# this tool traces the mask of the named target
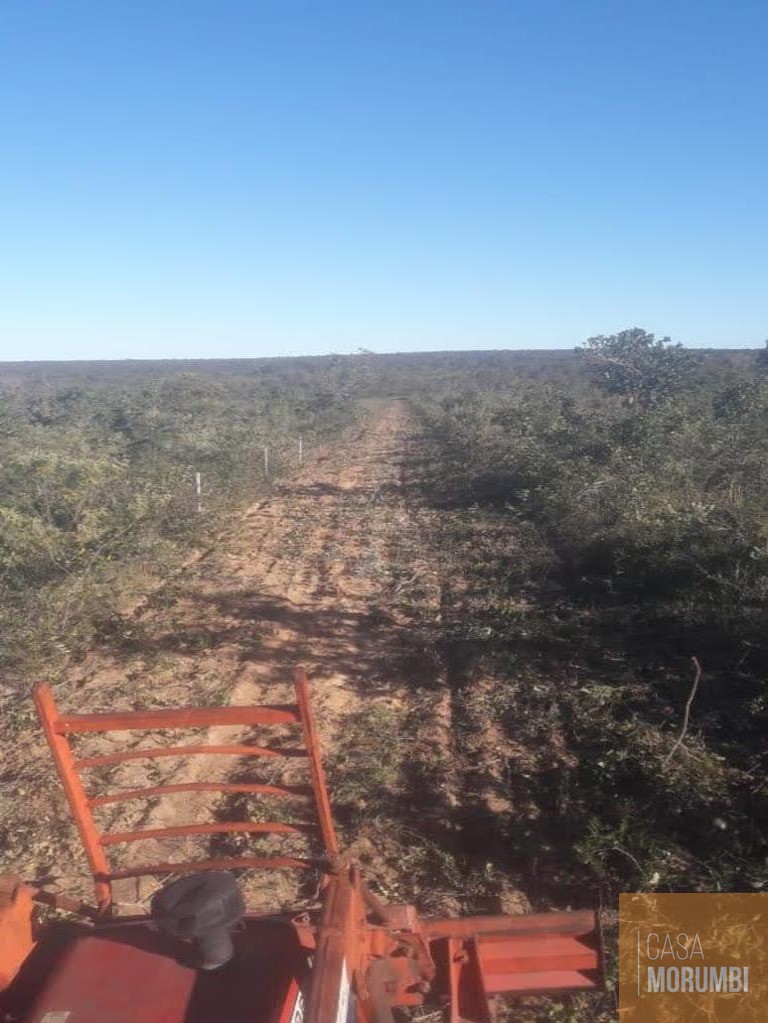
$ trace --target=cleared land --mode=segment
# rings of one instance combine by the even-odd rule
[[[761,891],[764,886],[764,774],[766,565],[765,516],[768,380],[763,357],[692,359],[633,331],[597,341],[596,364],[562,357],[526,361],[514,353],[331,357],[310,365],[230,367],[233,377],[141,383],[141,372],[118,388],[5,391],[5,531],[0,537],[3,651],[0,702],[5,736],[0,807],[3,868],[47,879],[69,893],[89,894],[82,853],[25,692],[41,664],[62,706],[74,712],[285,701],[293,665],[304,664],[312,680],[335,812],[343,842],[363,864],[373,887],[390,901],[415,901],[425,914],[603,906],[609,949],[618,891]],[[286,819],[241,793],[216,802],[186,793],[149,804],[127,803],[105,823],[113,830],[160,827],[196,819]],[[221,778],[240,782],[252,764],[214,758],[132,763],[92,778],[99,790]],[[303,852],[303,839],[227,837],[170,847],[117,846],[116,863],[265,851]],[[255,906],[312,905],[317,878],[250,874],[243,878]],[[615,1009],[611,992],[604,998],[535,1005],[515,1019],[606,1021]],[[677,746],[694,654],[705,667],[684,740]],[[200,517],[184,498],[201,464],[214,499]],[[600,357],[627,343],[625,379],[607,378]],[[130,881],[118,891],[126,910],[147,900],[152,885]],[[278,453],[279,483],[265,486],[262,463],[265,443]],[[283,772],[259,767],[254,780],[301,782],[295,761]],[[295,471],[297,433],[310,438],[304,469]],[[112,749],[91,736],[88,749]],[[217,731],[199,742],[233,737]]]
[[[330,450],[313,453],[304,469],[246,512],[238,528],[137,607],[118,644],[98,646],[70,668],[55,694],[61,705],[75,712],[188,705],[237,704],[286,701],[291,666],[302,662],[312,678],[315,707],[347,837],[385,891],[397,896],[423,883],[446,831],[455,845],[465,827],[456,817],[469,772],[485,771],[486,781],[474,794],[491,811],[506,806],[484,743],[478,745],[476,763],[459,762],[453,729],[454,697],[443,670],[430,653],[429,620],[437,621],[456,582],[442,572],[445,555],[431,546],[435,513],[418,500],[414,468],[429,461],[425,443],[403,401],[373,404],[366,421]],[[57,878],[61,890],[86,893],[83,858],[62,797],[45,757],[33,719],[23,728],[6,781],[5,824],[12,842],[6,868]],[[135,762],[102,771],[97,780],[100,790],[243,775],[244,765],[227,757],[194,757],[186,761]],[[169,826],[212,814],[220,820],[240,816],[245,808],[236,800],[208,806],[197,794],[156,799],[154,805],[126,804],[108,820],[110,830]],[[287,874],[277,884],[249,878],[251,899],[267,908],[309,897]],[[135,735],[84,739],[90,754],[138,743]],[[143,844],[126,848],[121,864],[132,865],[172,851]],[[458,877],[433,877],[431,901],[456,899]],[[118,896],[129,906],[146,898],[151,888],[126,881]],[[233,731],[218,729],[204,737],[208,743],[230,739]],[[509,887],[501,876],[487,886],[503,896]],[[404,846],[419,855],[411,871]]]

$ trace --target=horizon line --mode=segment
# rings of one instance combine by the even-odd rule
[[[0,359],[0,365],[30,366],[46,364],[99,363],[151,363],[244,362],[271,361],[295,359],[322,359],[336,356],[345,358],[363,355],[387,358],[402,356],[435,355],[527,354],[575,354],[579,346],[545,348],[433,349],[379,352],[362,347],[350,352],[331,351],[320,354],[264,355],[236,356],[207,356],[185,357],[172,356],[151,358],[145,357],[93,358],[72,357],[68,358]],[[762,347],[748,346],[723,347],[707,345],[681,345],[686,350],[716,353],[751,352],[757,353],[762,351]]]

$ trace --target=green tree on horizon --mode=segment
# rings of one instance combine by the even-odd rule
[[[679,343],[673,343],[669,337],[659,338],[637,326],[612,335],[600,335],[589,338],[583,346],[577,346],[576,351],[593,371],[596,384],[606,393],[620,396],[625,404],[646,409],[677,392],[685,386],[690,370],[699,363],[697,358]]]

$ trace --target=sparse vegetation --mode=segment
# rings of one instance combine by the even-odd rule
[[[260,368],[250,376],[166,374],[155,384],[135,378],[43,387],[39,382],[7,387],[0,422],[5,440],[0,508],[0,622],[6,706],[14,708],[32,665],[60,666],[98,644],[123,659],[89,671],[90,700],[101,684],[144,679],[129,702],[178,701],[194,683],[198,702],[224,702],[244,663],[273,658],[278,672],[303,659],[344,679],[320,721],[337,740],[325,751],[339,828],[385,899],[415,901],[426,914],[600,906],[606,907],[609,951],[614,899],[620,890],[762,891],[765,880],[764,752],[768,541],[768,376],[755,353],[692,356],[638,329],[590,340],[580,354],[461,353],[387,357],[368,354]],[[300,484],[296,494],[250,527],[249,538],[275,533],[253,572],[242,549],[234,571],[225,558],[194,576],[153,589],[264,488],[262,446],[269,442],[276,474],[290,467],[295,436],[328,437],[357,416],[397,406],[396,422],[405,422],[408,403],[411,433],[359,431],[331,468]],[[605,997],[517,1004],[515,1019],[604,1021],[614,1017],[613,993]],[[693,678],[692,655],[704,669],[683,742],[674,750]],[[193,472],[203,471],[205,514],[195,512]],[[32,844],[36,824],[26,821],[13,832]],[[151,589],[144,617],[127,613]],[[266,591],[261,579],[278,566]],[[49,848],[37,861],[48,870]]]
[[[351,421],[354,412],[332,365],[312,375],[258,376],[237,380],[184,375],[158,381],[130,378],[121,386],[23,384],[0,393],[0,433],[3,449],[0,477],[0,660],[7,696],[44,668],[49,673],[94,640],[109,638],[137,642],[123,614],[223,528],[241,506],[267,489],[263,465],[265,444],[270,447],[270,480],[296,465],[297,435],[304,434],[308,450]],[[197,471],[203,475],[203,510],[198,514],[194,481]]]
[[[765,511],[768,488],[768,388],[755,367],[724,383],[700,369],[681,351],[638,331],[592,340],[585,353],[594,377],[575,377],[568,390],[545,383],[512,383],[489,394],[470,389],[446,394],[423,410],[429,433],[442,452],[432,498],[443,510],[444,540],[473,582],[470,594],[450,608],[440,638],[447,650],[464,649],[463,691],[481,671],[495,676],[496,687],[486,701],[487,719],[498,723],[514,748],[527,751],[527,771],[509,767],[514,810],[496,821],[527,890],[548,899],[565,885],[601,886],[606,890],[759,890],[764,882],[765,836],[760,833],[760,773],[768,648],[765,642],[768,548]],[[667,765],[664,760],[678,733],[692,677],[691,655],[699,656],[705,670],[687,739]]]

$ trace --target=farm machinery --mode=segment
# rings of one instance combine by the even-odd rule
[[[592,911],[424,920],[411,905],[387,905],[369,889],[356,863],[341,850],[334,826],[306,675],[294,670],[295,701],[289,704],[80,714],[61,713],[48,686],[37,687],[33,699],[93,877],[94,903],[85,904],[12,876],[0,876],[0,1020],[27,1023],[384,1023],[416,1018],[442,1019],[446,1023],[492,1023],[497,996],[599,990],[604,975],[598,921]],[[108,856],[116,844],[234,834],[283,838],[298,831],[293,824],[260,820],[217,820],[126,832],[104,831],[98,821],[101,808],[135,800],[171,799],[181,792],[232,793],[302,800],[315,845],[311,855],[233,855],[195,861],[143,862],[115,866]],[[192,781],[96,793],[87,785],[89,772],[137,760],[228,756],[253,765],[260,759],[293,756],[306,772],[306,786],[283,786],[254,781]],[[247,910],[238,880],[238,871],[304,871],[318,879],[318,909],[261,914]],[[81,753],[78,735],[113,732],[119,736],[146,731],[164,737],[179,730],[196,732],[199,741],[180,745],[136,745],[88,756]],[[117,882],[139,877],[165,879],[152,898],[150,911],[140,916],[119,915],[114,890]],[[251,744],[253,732],[229,744],[212,744],[209,729],[232,725],[242,731],[267,725],[284,725],[293,737],[291,749]],[[39,903],[67,913],[35,912]]]

